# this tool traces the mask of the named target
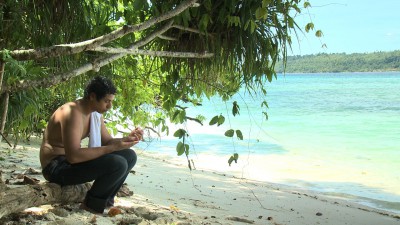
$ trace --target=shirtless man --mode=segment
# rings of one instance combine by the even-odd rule
[[[102,77],[95,77],[87,86],[84,93],[84,97],[73,102],[66,103],[57,109],[51,117],[45,130],[40,151],[40,159],[43,175],[45,179],[63,186],[79,184],[94,181],[93,185],[87,193],[81,208],[97,213],[103,213],[105,208],[114,204],[114,197],[124,182],[130,171],[136,163],[137,157],[135,151],[128,149],[142,140],[143,132],[139,127],[132,131],[128,136],[121,138],[113,138],[106,129],[103,118],[101,115],[111,108],[116,92],[116,88],[110,80]],[[88,136],[91,132],[90,138],[97,139],[95,146],[81,147],[81,140]],[[97,128],[92,124],[91,117],[94,121],[98,117]]]

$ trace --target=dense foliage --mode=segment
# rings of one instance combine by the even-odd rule
[[[311,4],[307,1],[297,0],[225,0],[221,1],[201,0],[172,0],[168,1],[150,0],[63,1],[41,0],[5,0],[0,5],[0,61],[6,67],[1,77],[1,112],[6,114],[7,122],[3,132],[18,137],[28,137],[33,134],[40,134],[51,112],[63,102],[73,100],[80,96],[88,79],[96,75],[103,75],[112,78],[118,87],[118,94],[114,107],[114,113],[107,116],[109,129],[117,131],[116,124],[125,124],[128,119],[136,125],[146,126],[161,132],[168,131],[166,119],[176,123],[185,123],[189,118],[203,123],[204,118],[197,115],[186,115],[186,107],[199,104],[203,97],[218,96],[227,100],[243,86],[249,91],[265,94],[264,82],[271,81],[276,74],[274,68],[278,61],[285,62],[292,35],[296,35],[301,30],[293,19]],[[186,130],[175,131],[175,136],[184,140],[178,144],[178,153],[188,153],[188,147],[185,142]],[[312,30],[314,25],[310,23],[304,28],[307,32]],[[322,36],[321,31],[316,31],[316,36]],[[8,111],[3,110],[8,104]],[[237,110],[238,106],[232,105]]]
[[[284,72],[291,73],[313,73],[336,72],[373,72],[396,71],[400,71],[400,50],[397,51],[366,53],[359,53],[347,54],[343,53],[329,54],[324,53],[322,54],[299,56],[289,56],[287,59],[287,65]],[[277,67],[276,72],[283,72],[285,68],[281,67]]]

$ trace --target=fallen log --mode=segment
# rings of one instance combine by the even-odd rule
[[[3,189],[0,194],[0,218],[7,215],[14,213],[20,212],[28,208],[41,205],[59,203],[63,204],[81,202],[84,200],[86,193],[90,188],[92,184],[88,183],[78,185],[66,186],[62,187],[54,183],[49,183],[45,183],[32,185],[24,185],[16,187],[8,187],[8,186],[1,188]]]

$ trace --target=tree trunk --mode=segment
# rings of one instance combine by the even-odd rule
[[[56,184],[52,183],[42,183],[44,184],[28,185],[24,185],[20,187],[12,188],[7,187],[6,190],[2,190],[0,194],[0,218],[9,214],[14,213],[20,212],[28,208],[48,204],[60,203],[64,204],[69,203],[81,202],[83,201],[87,191],[91,188],[91,184],[88,183],[79,185],[66,186],[62,187]]]
[[[8,110],[9,98],[9,94],[7,91],[4,95],[4,106],[1,118],[0,133],[3,134],[4,132],[7,116]],[[1,134],[0,138],[0,142],[1,141],[3,136]]]
[[[0,60],[0,92],[1,94],[1,89],[4,75],[4,71],[5,65],[4,61]]]

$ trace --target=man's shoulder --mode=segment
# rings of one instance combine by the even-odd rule
[[[75,103],[77,102],[67,102],[58,108],[55,113],[59,115],[57,116],[63,117],[61,118],[77,115],[82,115],[81,109],[80,111],[78,107],[79,106]]]

